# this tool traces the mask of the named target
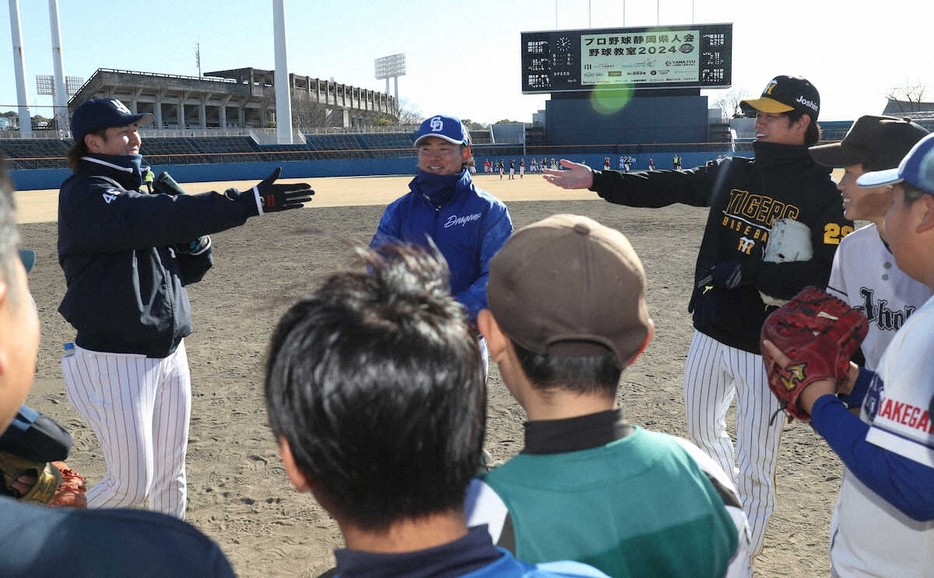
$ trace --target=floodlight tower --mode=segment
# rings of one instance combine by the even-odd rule
[[[20,135],[25,138],[32,138],[31,114],[29,110],[27,97],[25,68],[23,52],[21,22],[20,23],[18,0],[9,0],[10,20],[11,29],[18,104],[18,116],[20,128]]]
[[[59,134],[63,138],[68,135],[69,131],[67,100],[81,88],[84,82],[83,77],[66,76],[63,82],[59,82],[59,78],[52,75],[36,75],[36,94],[40,96],[53,96],[53,115],[56,121]],[[60,99],[59,94],[65,91],[65,97]]]
[[[398,77],[405,75],[405,53],[391,55],[375,59],[375,79],[386,79],[386,94],[389,94],[389,81],[391,77],[394,80],[395,90],[395,103],[397,111],[399,104]]]
[[[273,0],[275,60],[275,81],[277,140],[278,144],[292,144],[291,95],[291,90],[288,71],[284,0]]]
[[[49,0],[49,6],[54,77],[53,110],[53,115],[56,121],[56,127],[60,134],[68,127],[68,111],[67,107],[68,95],[63,69],[63,61],[59,23],[58,0]]]

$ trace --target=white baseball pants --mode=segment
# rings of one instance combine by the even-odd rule
[[[688,432],[692,441],[716,461],[733,479],[749,522],[752,540],[750,550],[751,557],[755,557],[762,549],[767,522],[775,507],[775,471],[780,437],[784,421],[783,414],[777,415],[770,426],[770,420],[781,406],[769,389],[762,356],[727,346],[696,330],[687,357],[684,378],[684,393]],[[737,404],[736,453],[725,423],[726,414],[735,396]]]
[[[88,508],[136,507],[148,500],[148,509],[184,519],[187,493],[185,465],[191,408],[191,383],[186,351],[183,341],[173,354],[163,359],[148,358],[143,355],[106,353],[87,350],[76,346],[74,355],[61,359],[67,397],[95,434],[100,444],[106,465],[106,472],[102,480],[87,491]]]

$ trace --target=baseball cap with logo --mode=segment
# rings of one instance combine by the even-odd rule
[[[88,134],[98,129],[114,127],[121,127],[135,124],[140,127],[149,125],[153,120],[153,115],[149,113],[133,114],[119,99],[104,97],[88,100],[80,105],[73,114],[71,122],[71,132],[76,142],[82,140]]]
[[[641,262],[626,237],[621,233],[584,216],[559,214],[529,225],[515,232],[491,261],[487,292],[489,308],[503,332],[519,345],[537,354],[561,357],[587,357],[600,355],[608,350],[614,353],[621,366],[625,367],[639,352],[653,329],[645,301],[645,276]]]
[[[760,112],[775,114],[779,114],[796,110],[809,115],[813,120],[817,120],[820,107],[820,98],[817,89],[807,80],[801,77],[796,77],[781,75],[772,79],[766,87],[759,98],[742,100],[740,104],[742,108],[750,107]]]
[[[893,185],[905,181],[927,193],[934,195],[934,134],[929,134],[919,141],[907,154],[896,168],[865,173],[857,179],[857,184],[862,187],[873,187],[887,185]]]
[[[415,143],[415,147],[419,146],[422,140],[428,137],[437,137],[447,141],[453,144],[469,146],[470,142],[469,131],[457,117],[438,115],[426,119],[421,125]]]
[[[840,142],[809,147],[809,153],[816,163],[830,167],[845,167],[861,164],[866,171],[875,171],[897,167],[900,162],[912,147],[929,132],[922,127],[906,118],[866,115],[857,119]]]

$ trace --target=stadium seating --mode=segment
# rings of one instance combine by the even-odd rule
[[[65,158],[67,150],[72,143],[68,141],[47,139],[1,139],[0,144],[0,150],[8,157],[8,168],[13,169],[61,168],[68,167]]]

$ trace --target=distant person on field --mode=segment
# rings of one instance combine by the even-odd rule
[[[723,577],[732,559],[736,576],[745,575],[750,534],[733,485],[721,468],[688,441],[629,424],[616,402],[620,373],[637,359],[655,333],[645,300],[645,277],[641,262],[624,235],[583,216],[556,215],[518,230],[492,262],[489,285],[490,308],[480,313],[480,326],[507,387],[526,412],[525,446],[519,455],[485,475],[482,484],[473,486],[468,511],[470,524],[486,523],[500,544],[514,544],[516,556],[538,562],[564,557],[588,563],[613,576],[692,577]]]
[[[495,547],[485,527],[467,528],[464,512],[465,490],[480,465],[486,418],[485,379],[478,348],[462,306],[450,294],[444,260],[427,249],[410,246],[382,245],[365,253],[366,271],[347,271],[331,276],[315,293],[292,306],[282,317],[270,341],[265,374],[265,396],[269,419],[290,481],[299,491],[308,492],[333,516],[342,531],[345,547],[335,551],[337,576],[369,577],[422,576],[516,577],[605,576],[593,568],[569,561],[535,566],[516,560],[509,552]]]

